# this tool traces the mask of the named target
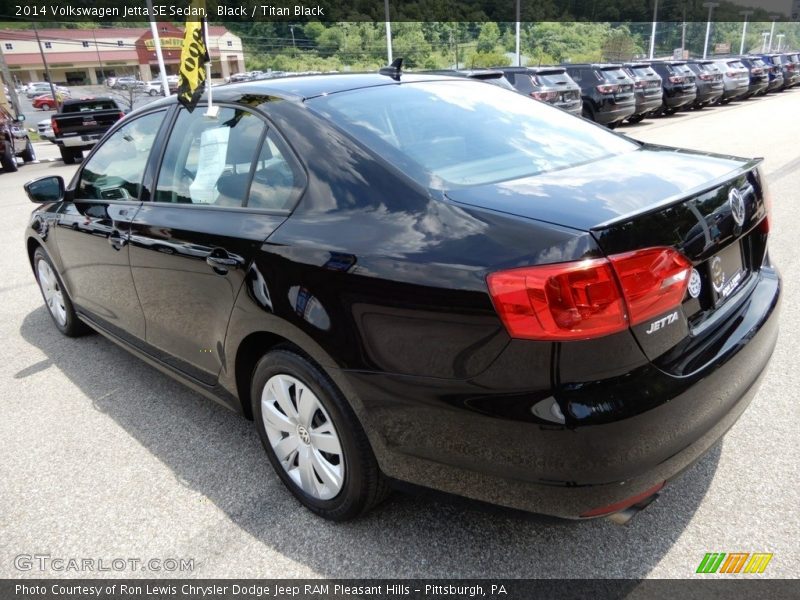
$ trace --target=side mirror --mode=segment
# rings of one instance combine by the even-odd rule
[[[49,203],[60,202],[65,197],[65,184],[62,176],[47,176],[28,182],[23,186],[30,200],[35,203]]]

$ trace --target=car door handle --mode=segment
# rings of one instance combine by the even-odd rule
[[[120,232],[115,230],[109,235],[108,240],[110,244],[114,249],[119,250],[127,244],[128,240],[121,235]]]
[[[235,269],[242,265],[244,261],[239,257],[235,255],[231,255],[226,251],[222,249],[214,249],[206,258],[207,264],[212,267],[215,271],[223,273],[230,269]]]

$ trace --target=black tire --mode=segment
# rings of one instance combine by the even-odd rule
[[[63,306],[65,314],[65,319],[63,323],[60,323],[54,314],[52,309],[48,306],[48,311],[57,329],[63,334],[69,337],[78,337],[91,331],[89,327],[79,320],[73,306],[71,300],[64,287],[61,279],[55,267],[47,255],[40,246],[35,250],[33,259],[34,273],[47,307],[47,298],[39,274],[39,261],[45,261],[50,268],[54,276],[63,301]]]
[[[645,117],[645,115],[632,115],[632,116],[628,118],[628,123],[632,124],[636,124],[642,121]]]
[[[41,106],[41,110],[44,111],[49,111],[50,109],[50,105],[46,103],[43,103]]]
[[[148,92],[151,97],[159,94],[158,90],[152,89]]]
[[[5,172],[14,172],[18,171],[18,167],[15,156],[11,147],[10,143],[5,143],[5,149],[2,155],[0,155],[0,164]]]
[[[334,521],[345,521],[356,517],[368,511],[382,501],[388,494],[389,489],[385,478],[379,468],[366,435],[354,412],[337,387],[315,363],[288,348],[280,347],[266,354],[255,367],[251,381],[252,410],[257,430],[273,468],[285,485],[303,505],[319,516]],[[268,437],[262,412],[261,397],[268,380],[277,375],[287,375],[299,381],[313,393],[329,415],[339,439],[344,465],[344,476],[340,491],[331,499],[323,500],[306,493],[290,476],[277,457]]]
[[[80,151],[77,152],[66,148],[61,147],[59,148],[60,154],[64,163],[70,165],[75,164],[76,160],[80,155]]]
[[[591,121],[596,122],[596,120],[594,112],[591,107],[590,107],[585,104],[584,104],[582,108],[582,116],[587,119]]]
[[[25,149],[21,155],[21,157],[25,163],[29,163],[35,161],[36,157],[34,149],[32,143],[28,138]]]

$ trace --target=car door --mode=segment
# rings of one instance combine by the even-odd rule
[[[213,119],[204,116],[205,109],[200,107],[191,113],[182,108],[178,113],[164,152],[151,201],[145,201],[131,223],[131,265],[133,277],[146,319],[147,341],[162,361],[205,384],[213,384],[224,361],[223,344],[231,311],[252,259],[264,241],[285,219],[305,185],[305,174],[286,145],[264,118],[250,110],[231,106],[220,106],[218,116]]]
[[[66,197],[67,204],[57,217],[56,242],[63,267],[63,277],[77,310],[111,332],[131,342],[144,339],[144,316],[135,291],[130,270],[128,245],[131,221],[139,207],[145,170],[154,143],[167,111],[160,110],[129,120],[108,137],[88,159],[75,176]]]

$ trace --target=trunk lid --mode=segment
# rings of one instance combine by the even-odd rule
[[[450,191],[446,194],[451,200],[591,232],[606,256],[623,254],[646,248],[669,247],[683,254],[692,264],[691,285],[680,305],[631,328],[632,333],[647,357],[667,372],[684,375],[701,368],[718,349],[714,345],[714,323],[730,313],[753,283],[766,255],[766,209],[763,186],[757,167],[761,159],[749,160],[645,145],[639,150],[567,169],[512,181]]]

